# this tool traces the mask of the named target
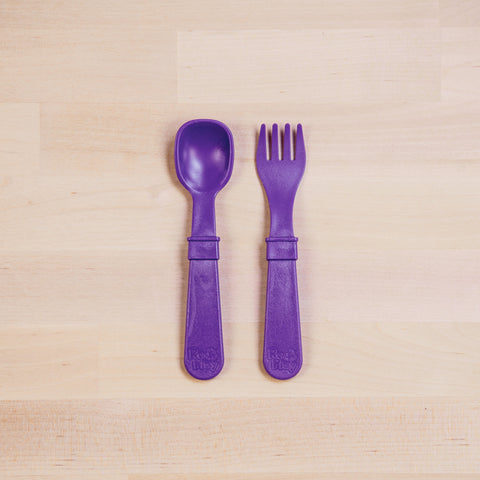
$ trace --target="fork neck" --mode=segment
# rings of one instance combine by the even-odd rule
[[[293,225],[293,202],[288,201],[279,203],[277,199],[272,209],[272,202],[269,202],[270,206],[270,237],[287,237],[294,236]]]

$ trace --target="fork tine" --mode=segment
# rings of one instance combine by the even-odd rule
[[[257,161],[266,160],[267,160],[267,147],[266,128],[265,124],[262,124],[261,127],[258,140],[257,150],[256,157]]]
[[[272,128],[271,145],[271,160],[279,160],[279,143],[278,126],[277,124],[273,124]]]
[[[305,149],[305,145],[304,141],[302,125],[298,123],[297,128],[296,137],[295,160],[305,161],[306,154]]]
[[[286,160],[291,160],[292,158],[291,143],[291,131],[290,124],[287,123],[285,126],[284,131],[283,155],[283,159]]]

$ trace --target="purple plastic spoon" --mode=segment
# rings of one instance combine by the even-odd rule
[[[190,262],[189,271],[186,317],[184,363],[187,370],[193,377],[203,380],[211,379],[221,371],[224,362],[218,268],[219,249],[218,245],[220,238],[216,236],[215,217],[215,196],[227,183],[232,173],[234,154],[233,136],[227,126],[217,120],[197,119],[188,122],[181,126],[176,135],[175,148],[175,163],[177,175],[183,186],[191,193],[193,203],[191,236],[187,238],[189,242],[188,257]]]

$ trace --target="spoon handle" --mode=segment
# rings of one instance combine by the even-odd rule
[[[219,252],[218,247],[219,237],[211,236],[193,236],[188,238],[189,242],[189,251],[188,256],[190,261],[189,272],[185,338],[184,363],[187,370],[192,376],[198,379],[205,380],[213,378],[221,371],[224,361],[221,318],[220,296],[218,274],[218,264]]]
[[[271,237],[266,239],[268,267],[265,318],[264,343],[264,356],[263,360],[265,369],[272,377],[282,380],[288,379],[296,375],[302,366],[302,351],[296,265],[297,253],[297,237]]]

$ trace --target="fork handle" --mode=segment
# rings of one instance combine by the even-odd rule
[[[193,377],[202,380],[212,379],[222,370],[224,360],[221,319],[220,296],[218,274],[218,260],[219,256],[218,247],[219,238],[214,236],[193,236],[188,238],[189,242],[189,249],[188,256],[190,261],[188,287],[185,338],[184,363],[187,370]]]
[[[297,237],[268,237],[266,241],[268,266],[266,300],[263,361],[265,369],[272,377],[282,380],[289,379],[298,373],[302,365],[302,351],[298,293],[296,268],[297,252]]]

